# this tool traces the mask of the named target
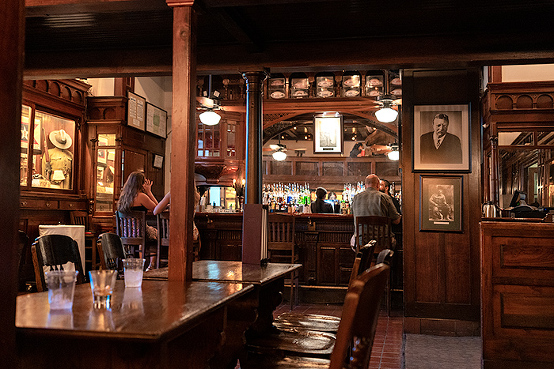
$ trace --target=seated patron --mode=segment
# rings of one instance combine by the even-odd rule
[[[322,187],[318,187],[316,190],[316,199],[311,205],[311,212],[314,213],[333,213],[333,207],[332,205],[325,202],[324,199],[327,193],[326,189]]]

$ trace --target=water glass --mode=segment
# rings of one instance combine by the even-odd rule
[[[48,290],[48,299],[51,310],[72,309],[74,294],[75,284],[78,271],[70,270],[72,271],[60,270],[53,270],[51,271],[45,272],[45,280]]]
[[[143,270],[145,259],[130,258],[122,260],[124,269],[124,273],[125,287],[141,287],[143,275]]]
[[[105,308],[109,309],[111,306],[111,299],[117,275],[117,270],[89,270],[90,282],[91,288],[93,296],[93,302],[94,308]]]

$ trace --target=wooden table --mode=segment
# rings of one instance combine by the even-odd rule
[[[142,289],[124,288],[124,281],[117,281],[113,296],[112,308],[108,310],[93,309],[90,285],[84,284],[76,286],[73,309],[66,311],[50,311],[46,292],[17,296],[16,322],[19,362],[19,368],[124,368],[173,368],[177,362],[183,368],[205,368],[221,342],[221,334],[225,329],[227,317],[227,306],[233,301],[253,292],[253,286],[249,284],[194,281],[184,285],[178,282],[158,281],[143,281]],[[237,340],[241,337],[228,337]]]

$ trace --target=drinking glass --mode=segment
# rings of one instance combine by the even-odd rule
[[[145,259],[129,258],[127,259],[122,259],[124,270],[125,287],[141,287],[143,275],[143,270]]]
[[[116,280],[117,274],[117,270],[89,270],[90,282],[91,288],[93,296],[93,302],[94,308],[111,308],[111,298]]]

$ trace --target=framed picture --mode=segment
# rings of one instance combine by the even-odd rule
[[[152,104],[147,103],[146,116],[146,131],[152,133],[166,139],[167,112],[164,110]]]
[[[314,153],[335,153],[340,154],[343,150],[343,116],[334,112],[332,116],[326,115],[318,115],[314,116]]]
[[[457,232],[462,231],[462,176],[444,177],[440,177],[420,176],[420,231],[450,231]]]
[[[154,154],[153,159],[153,164],[152,164],[154,168],[161,169],[163,166],[163,161],[164,157],[160,155]]]
[[[470,171],[470,164],[469,105],[427,105],[423,106],[414,106],[414,148],[413,167],[414,171]]]
[[[128,101],[127,118],[128,125],[136,128],[141,130],[145,130],[145,121],[146,103],[146,99],[132,92],[128,91]]]

